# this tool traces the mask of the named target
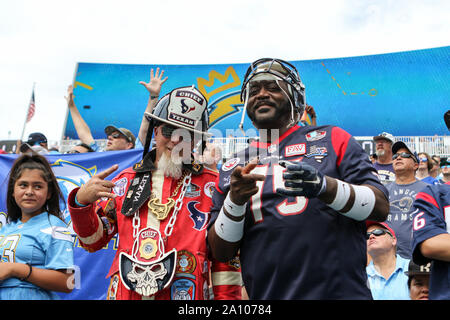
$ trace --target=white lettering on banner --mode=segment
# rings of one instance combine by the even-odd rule
[[[291,145],[286,147],[285,150],[285,156],[287,157],[297,155],[302,155],[306,153],[306,145],[305,143],[301,143],[299,144]]]

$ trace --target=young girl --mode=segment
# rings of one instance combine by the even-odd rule
[[[59,204],[62,197],[57,181],[49,164],[45,157],[36,155],[21,155],[14,163],[10,171],[7,194],[7,223],[0,230],[0,300],[59,299],[53,291],[70,293],[73,288],[72,280],[73,260],[73,241],[63,220]]]

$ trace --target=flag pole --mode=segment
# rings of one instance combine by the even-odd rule
[[[27,111],[25,117],[25,119],[21,136],[20,140],[23,141],[24,133],[25,133],[25,129],[28,118],[28,116],[30,105],[31,100],[33,97],[35,86],[35,84],[37,83],[33,82],[33,87],[31,97],[30,96],[30,101],[28,102],[28,106]]]

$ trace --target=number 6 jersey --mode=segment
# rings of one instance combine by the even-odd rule
[[[259,191],[247,203],[246,208],[244,234],[240,248],[240,256],[243,280],[250,299],[372,299],[367,283],[366,266],[367,259],[365,234],[366,230],[365,221],[360,222],[346,217],[330,208],[323,201],[301,197],[285,197],[276,193],[277,187],[285,187],[282,174],[285,169],[278,164],[279,160],[303,161],[315,167],[324,174],[356,185],[369,184],[383,191],[387,198],[388,192],[382,184],[366,153],[351,135],[338,127],[330,126],[307,127],[294,126],[272,144],[254,142],[247,148],[222,165],[213,200],[210,228],[220,212],[224,200],[230,188],[230,176],[236,165],[244,166],[254,157],[258,156],[258,166],[251,172],[266,175],[266,180],[258,182]]]

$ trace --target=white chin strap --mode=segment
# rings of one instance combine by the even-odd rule
[[[283,81],[283,80],[273,75],[265,73],[263,73],[255,76],[252,80],[253,81],[270,80],[275,80],[278,86],[288,99],[290,103],[291,109],[291,117],[290,122],[288,126],[289,128],[295,125],[296,123],[295,118],[294,105],[292,100],[289,94],[280,86],[279,81]],[[246,92],[243,109],[242,108],[242,113],[241,120],[239,125],[239,129],[245,134],[243,127],[249,95],[249,86],[251,81],[249,81],[248,83],[247,81],[246,89],[245,87]],[[289,93],[290,91],[293,95],[291,87],[288,84]]]

